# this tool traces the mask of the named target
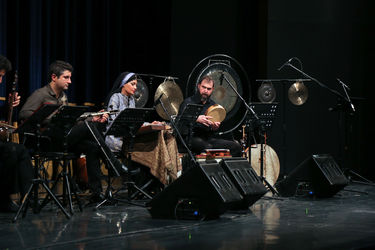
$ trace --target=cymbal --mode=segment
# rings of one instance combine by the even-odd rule
[[[295,82],[295,83],[291,85],[288,91],[288,97],[291,102],[295,105],[301,105],[305,103],[307,101],[308,97],[308,90],[306,86],[305,86],[303,82]]]
[[[144,81],[142,79],[138,78],[137,81],[137,89],[135,92],[134,96],[135,100],[135,104],[136,108],[143,108],[146,104],[148,100],[149,95],[149,91],[148,87]]]
[[[155,93],[154,97],[154,101],[158,100],[161,95],[163,94],[163,95],[160,99],[160,100],[164,105],[167,111],[170,116],[177,115],[180,106],[183,101],[183,96],[182,92],[180,88],[174,80],[172,79],[167,78],[164,82],[159,85]],[[165,120],[170,120],[170,118],[165,112],[161,104],[159,102],[156,106],[156,111],[160,117],[161,117]]]
[[[257,93],[258,95],[258,99],[263,103],[271,103],[275,100],[276,96],[276,91],[272,83],[270,82],[263,82],[259,88]]]

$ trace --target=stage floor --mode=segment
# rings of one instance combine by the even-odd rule
[[[214,249],[368,249],[375,249],[375,187],[355,184],[351,184],[331,198],[319,199],[297,197],[277,199],[271,199],[265,196],[259,200],[246,211],[225,212],[219,219],[207,221],[164,220],[158,219],[153,219],[145,208],[127,204],[107,206],[96,211],[91,207],[86,207],[83,212],[77,211],[69,221],[56,207],[49,206],[43,209],[40,214],[33,214],[30,209],[25,218],[21,218],[15,223],[10,222],[14,215],[4,213],[0,213],[0,249],[23,249],[42,248],[65,249]],[[354,192],[345,190],[365,191],[369,194]]]

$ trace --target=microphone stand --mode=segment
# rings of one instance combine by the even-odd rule
[[[328,90],[332,93],[336,95],[336,96],[345,100],[350,104],[352,105],[351,101],[349,97],[347,98],[341,94],[337,91],[330,88],[326,85],[322,83],[313,77],[304,72],[293,65],[288,61],[277,70],[281,70],[282,67],[287,66],[291,67],[292,68],[303,75],[304,76],[310,79],[318,84],[319,86]],[[353,107],[354,109],[354,106]]]
[[[340,79],[337,79],[340,84],[341,84],[344,90],[346,96],[344,96],[335,90],[332,89],[327,86],[311,76],[299,69],[294,66],[294,65],[290,64],[290,60],[285,63],[285,64],[281,66],[278,70],[285,66],[288,66],[292,68],[300,73],[304,76],[310,79],[315,82],[320,86],[328,90],[333,93],[338,97],[346,101],[350,106],[353,112],[355,112],[355,108],[346,90],[348,87],[347,85],[343,83]],[[363,177],[357,173],[350,169],[346,169],[349,173],[354,175],[360,178],[365,181],[353,181],[349,176],[349,178],[352,182],[356,182],[361,184],[374,185],[375,185],[373,182]],[[334,110],[334,108],[329,108],[330,111]],[[339,140],[341,141],[341,135]],[[342,119],[341,117],[340,120]],[[342,144],[341,142],[340,145]],[[340,151],[342,150],[341,148]],[[345,168],[344,171],[345,173]]]
[[[262,123],[260,119],[253,109],[248,105],[244,99],[238,92],[223,73],[222,72],[222,77],[228,84],[236,94],[242,101],[245,106],[251,113],[255,118],[257,122],[260,126],[261,127],[261,131],[264,131]],[[262,181],[266,184],[267,188],[271,191],[273,195],[279,195],[278,193],[266,179],[264,176],[263,172],[264,168],[263,145],[263,139],[261,142],[260,155],[261,159],[260,160],[260,177]],[[249,147],[249,161],[251,165],[251,144]]]

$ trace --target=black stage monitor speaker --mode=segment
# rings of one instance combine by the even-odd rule
[[[311,195],[319,197],[330,197],[334,195],[346,186],[349,182],[332,156],[325,154],[321,154],[319,155],[313,155],[305,160],[290,173],[287,178],[279,182],[275,185],[279,193],[283,196],[293,196],[298,194]]]
[[[234,204],[233,209],[247,209],[265,194],[267,190],[262,181],[257,174],[253,169],[248,161],[244,158],[229,158],[221,160],[221,165],[237,188],[240,192],[243,198],[239,203]]]
[[[153,218],[192,219],[212,219],[217,218],[227,210],[235,203],[241,201],[243,198],[237,189],[223,169],[216,161],[199,163],[199,166],[193,167],[168,186],[150,201],[146,205],[150,213]]]

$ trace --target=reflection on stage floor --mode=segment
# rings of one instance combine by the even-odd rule
[[[289,198],[275,199],[265,196],[252,205],[249,210],[241,211],[229,211],[223,214],[219,219],[206,221],[184,220],[172,220],[152,219],[146,208],[127,204],[105,206],[96,211],[91,207],[87,207],[81,212],[77,211],[69,221],[56,207],[50,206],[43,209],[40,214],[33,214],[30,210],[25,218],[21,218],[15,223],[10,222],[14,215],[4,213],[0,214],[0,249],[33,248],[77,249],[253,249],[375,249],[375,187],[351,184],[331,198],[321,199],[294,197]],[[365,191],[369,193],[367,194],[345,190]]]

